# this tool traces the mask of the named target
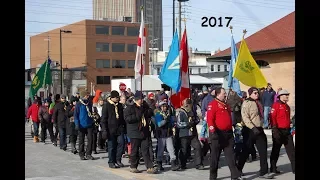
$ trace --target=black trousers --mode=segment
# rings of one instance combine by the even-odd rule
[[[99,149],[103,149],[104,148],[106,143],[103,139],[102,137],[102,133],[103,132],[99,131],[97,137],[97,139],[98,143],[97,141]]]
[[[270,161],[271,171],[275,171],[277,169],[276,165],[279,157],[280,150],[282,145],[284,145],[289,159],[291,163],[292,168],[292,172],[296,173],[295,172],[295,149],[293,140],[293,136],[290,133],[290,129],[279,129],[279,133],[280,137],[274,138],[276,137],[272,136],[273,143],[272,150],[270,158]]]
[[[79,155],[80,157],[84,157],[85,155],[87,156],[92,154],[92,144],[93,132],[93,128],[80,128],[79,131]],[[87,145],[86,152],[84,152],[85,140],[85,136],[87,136]]]
[[[98,126],[97,128],[94,124],[93,127],[94,125],[93,130],[93,138],[92,142],[93,144],[92,145],[93,151],[96,151],[97,147],[97,143],[98,133]]]
[[[197,136],[187,136],[185,137],[180,137],[181,146],[181,150],[179,156],[180,162],[182,167],[185,167],[187,162],[188,154],[188,149],[191,145],[194,149],[195,155],[194,161],[196,166],[197,165],[202,165],[203,158],[202,153],[201,145],[199,140]]]
[[[74,122],[71,122],[70,125],[71,132],[70,133],[69,140],[70,138],[70,143],[76,144],[77,139],[78,135],[78,131],[76,129],[75,131],[75,126]]]
[[[231,172],[231,178],[237,178],[241,176],[241,175],[236,165],[234,153],[234,138],[232,130],[228,131],[218,131],[214,133],[209,133],[211,153],[210,174],[210,179],[217,179],[218,166],[220,157],[222,150],[224,151],[224,154],[229,168]]]
[[[56,142],[53,131],[53,125],[52,123],[48,123],[42,122],[41,125],[41,141],[44,142],[45,142],[46,133],[47,129],[49,131],[50,139],[52,143],[56,143]]]
[[[55,128],[54,136],[56,140],[57,139],[59,132],[59,130],[58,126],[54,126]]]
[[[146,167],[149,168],[153,168],[153,164],[150,157],[149,147],[150,143],[150,139],[149,138],[141,139],[134,138],[130,138],[131,147],[130,162],[131,160],[130,168],[136,168],[138,167],[138,163],[140,158],[139,153],[139,149],[141,149],[141,151],[144,161]]]
[[[117,163],[115,162],[119,161],[121,162],[124,146],[124,135],[122,134],[120,135],[110,135],[108,138],[108,149],[109,159],[108,163],[110,164]]]
[[[60,127],[59,130],[59,135],[60,141],[59,139],[60,143],[60,149],[66,149],[67,147],[67,139],[66,132],[66,128]]]
[[[154,153],[153,148],[152,139],[150,136],[149,140],[150,138],[149,143],[149,152],[151,161],[154,162]]]
[[[246,161],[248,158],[250,153],[250,149],[252,146],[252,144],[255,140],[257,148],[257,149],[260,156],[260,174],[261,176],[267,174],[268,172],[267,152],[267,138],[264,132],[262,127],[259,127],[260,134],[256,135],[254,135],[253,131],[250,129],[246,127],[243,127],[242,133],[243,137],[243,148],[239,158],[238,167],[239,170],[242,171]]]

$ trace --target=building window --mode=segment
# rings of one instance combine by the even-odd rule
[[[110,76],[97,76],[96,79],[97,84],[110,84]]]
[[[270,68],[270,66],[268,62],[263,60],[257,60],[256,62],[260,69],[261,68]]]
[[[160,68],[158,68],[160,67],[156,68],[157,72],[157,74],[160,74]]]
[[[110,68],[110,60],[101,60],[97,59],[96,62],[96,68]]]
[[[109,35],[109,26],[96,26],[96,34],[100,34]]]
[[[137,46],[136,44],[127,44],[127,52],[136,52]]]
[[[220,72],[220,65],[218,65],[218,72]]]
[[[135,60],[128,60],[127,63],[128,61],[128,66],[126,67],[130,68],[134,68],[135,64]]]
[[[112,60],[112,68],[125,68],[126,67],[125,64],[126,63],[125,60]]]
[[[193,69],[189,68],[189,74],[192,74],[192,70]]]
[[[211,65],[211,70],[213,73],[214,69],[214,65]]]
[[[97,42],[96,45],[96,51],[99,52],[109,52],[109,43],[105,43]]]
[[[198,68],[198,74],[202,73],[201,72],[201,68]]]
[[[138,36],[139,34],[139,28],[137,27],[127,27],[127,36]]]
[[[227,65],[224,65],[224,71],[229,71],[227,69]]]
[[[125,79],[129,76],[112,76],[112,79]]]
[[[125,27],[119,26],[112,26],[112,35],[122,35],[126,34],[124,33],[125,31]]]
[[[112,52],[125,52],[125,44],[121,43],[113,43],[112,46]]]

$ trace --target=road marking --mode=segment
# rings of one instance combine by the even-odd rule
[[[112,173],[123,178],[130,180],[159,180],[159,179],[152,177],[153,176],[148,174],[142,173],[132,173],[128,170],[118,169],[114,169],[103,166],[98,166],[96,167],[102,168],[107,171]]]

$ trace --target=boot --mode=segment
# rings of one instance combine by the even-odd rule
[[[35,135],[33,138],[33,142],[36,143],[37,142],[36,137]]]
[[[180,167],[177,165],[176,160],[172,160],[171,163],[171,169],[172,171],[176,171],[179,170]]]
[[[78,153],[76,148],[76,144],[71,142],[71,152],[74,154]]]
[[[38,136],[34,136],[34,142],[38,143],[39,141],[39,140]]]
[[[159,171],[163,171],[164,169],[162,166],[162,161],[157,161],[157,170]]]

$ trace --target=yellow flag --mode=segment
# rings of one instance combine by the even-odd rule
[[[262,88],[267,86],[267,82],[265,78],[257,64],[253,58],[248,48],[246,43],[243,38],[241,42],[241,43],[238,56],[236,62],[233,74],[233,77],[237,78],[240,82],[247,86],[252,87]]]

